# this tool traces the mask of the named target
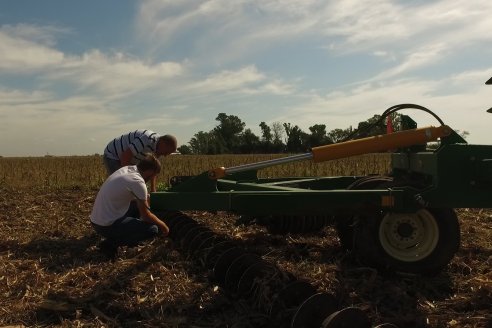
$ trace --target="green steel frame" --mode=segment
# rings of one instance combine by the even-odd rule
[[[211,179],[208,171],[194,177],[180,177],[183,181],[171,187],[168,191],[152,193],[150,197],[151,209],[156,211],[167,210],[183,210],[232,211],[242,214],[255,215],[327,215],[364,213],[370,210],[384,209],[395,212],[414,212],[417,208],[428,207],[439,208],[443,207],[454,208],[492,208],[492,146],[480,145],[468,145],[454,130],[451,135],[441,139],[440,147],[432,151],[420,151],[422,147],[407,148],[392,154],[392,171],[389,175],[395,179],[391,185],[369,190],[352,190],[348,189],[353,182],[363,177],[350,176],[330,177],[297,177],[278,179],[258,179],[256,169],[230,174],[222,179]]]

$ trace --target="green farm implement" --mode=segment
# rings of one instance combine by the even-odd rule
[[[339,296],[319,291],[308,282],[299,280],[265,260],[258,254],[249,253],[230,238],[219,235],[182,212],[185,211],[226,211],[236,213],[242,222],[253,221],[266,225],[269,233],[297,233],[318,231],[330,223],[335,226],[342,247],[352,251],[365,264],[384,271],[420,274],[435,274],[447,266],[460,247],[460,226],[454,208],[492,208],[492,145],[471,145],[427,108],[410,103],[388,108],[374,125],[382,125],[386,118],[402,109],[411,108],[425,111],[435,117],[440,125],[421,128],[408,116],[400,115],[399,131],[382,135],[361,138],[372,126],[347,141],[313,148],[308,153],[226,168],[213,168],[196,176],[178,176],[171,179],[168,191],[152,193],[150,197],[151,207],[170,227],[170,236],[184,253],[212,272],[215,282],[233,295],[254,301],[271,319],[273,326],[296,328],[318,327],[327,328],[351,327],[370,328],[371,324],[363,310],[353,307],[339,308]],[[257,171],[271,166],[300,161],[324,162],[352,156],[380,152],[391,153],[391,169],[384,175],[350,176],[307,176],[280,178],[260,178]],[[397,327],[389,322],[376,327]],[[492,84],[492,78],[485,83]]]
[[[482,145],[470,145],[452,129],[442,123],[437,127],[415,128],[416,123],[403,115],[404,124],[413,128],[389,134],[353,140],[314,148],[308,153],[228,168],[217,168],[192,177],[175,177],[173,186],[166,192],[151,193],[151,206],[154,211],[179,210],[231,211],[243,215],[263,218],[279,228],[308,230],[308,226],[320,226],[319,222],[330,220],[336,225],[343,246],[350,248],[361,255],[368,264],[392,270],[417,273],[434,273],[445,267],[458,249],[460,238],[459,224],[453,208],[486,208],[492,206],[492,146]],[[295,177],[268,179],[257,179],[257,171],[262,168],[295,161],[308,160],[319,162],[361,154],[395,150],[391,155],[392,171],[384,176]],[[386,110],[382,118],[403,108],[422,108],[416,105],[399,105]],[[439,140],[438,146],[433,150],[426,149],[426,143]]]
[[[181,212],[191,210],[216,211],[229,211],[267,225],[270,233],[299,233],[319,230],[328,224],[335,225],[342,247],[350,250],[367,265],[383,270],[419,274],[435,274],[447,266],[459,248],[460,242],[459,222],[454,208],[492,208],[492,145],[469,145],[462,137],[426,108],[411,104],[392,106],[382,114],[379,123],[391,114],[406,108],[423,110],[434,116],[440,124],[436,127],[417,128],[416,123],[407,116],[401,115],[401,131],[316,147],[307,153],[227,168],[215,168],[196,176],[183,176],[171,178],[171,186],[167,191],[152,193],[150,197],[151,210],[159,212],[170,228],[171,234],[190,254],[202,257],[219,281],[235,293],[246,295],[256,288],[255,282],[277,274],[277,270],[258,256],[240,251],[230,242],[217,237],[207,228],[198,224]],[[332,296],[316,292],[312,286],[287,279],[275,295],[276,299],[287,299],[289,304],[274,303],[268,312],[273,316],[280,312],[279,308],[289,308],[296,314],[288,320],[289,327],[339,327],[336,322],[342,322],[348,327],[370,327],[359,309],[351,308],[336,311]],[[274,178],[258,178],[258,171],[270,166],[305,160],[321,162],[357,155],[391,151],[391,169],[386,175],[352,176],[329,176]]]

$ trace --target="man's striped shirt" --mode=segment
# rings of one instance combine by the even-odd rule
[[[133,154],[132,164],[136,164],[144,157],[144,153],[149,152],[155,153],[157,142],[160,136],[156,133],[150,130],[137,130],[116,138],[109,142],[104,151],[104,155],[110,159],[116,160],[120,160],[121,154],[129,148]]]

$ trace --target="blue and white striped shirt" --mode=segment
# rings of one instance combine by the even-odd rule
[[[116,138],[109,142],[104,151],[104,155],[110,159],[116,160],[120,160],[121,154],[129,148],[133,154],[132,164],[135,164],[143,158],[143,154],[147,152],[155,153],[156,151],[157,142],[160,136],[156,133],[150,130],[137,130]]]

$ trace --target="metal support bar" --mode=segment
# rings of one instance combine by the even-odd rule
[[[227,168],[221,167],[208,171],[209,178],[215,179],[219,179],[224,177],[227,175],[242,172],[264,168],[280,164],[284,164],[296,161],[312,159],[314,155],[311,153],[304,153],[281,158],[264,161],[246,164],[238,166]]]
[[[296,161],[304,160],[308,160],[312,159],[313,155],[312,153],[303,153],[305,154],[300,154],[281,158],[264,161],[253,163],[246,164],[229,168],[225,168],[225,174],[227,175],[245,171],[252,170],[256,170],[279,164],[284,164]]]
[[[150,198],[151,209],[155,211],[168,210],[212,210],[233,211],[239,213],[252,213],[265,215],[274,214],[301,214],[305,215],[312,214],[326,215],[342,210],[346,212],[356,211],[366,206],[370,206],[374,208],[403,209],[414,208],[414,204],[404,190],[349,190],[319,191],[307,190],[302,192],[296,191],[247,191],[192,192],[161,192],[151,193]]]

